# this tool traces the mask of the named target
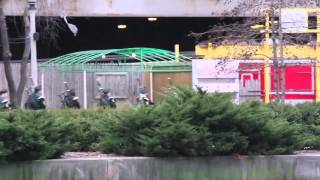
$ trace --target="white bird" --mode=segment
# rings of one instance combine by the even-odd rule
[[[63,16],[63,18],[65,22],[70,30],[74,35],[75,36],[77,36],[78,30],[77,26],[73,25],[75,24],[70,24],[68,21],[66,16]]]

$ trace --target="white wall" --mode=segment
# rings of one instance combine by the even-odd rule
[[[207,60],[193,60],[192,67],[192,73],[193,87],[200,87],[204,90],[210,92],[235,93],[235,101],[239,103],[239,75],[238,71],[239,61],[221,61],[215,60],[217,61]]]
[[[205,90],[209,92],[233,92],[237,93],[238,92],[239,84],[236,78],[223,78],[219,79],[213,78],[200,78],[199,77],[197,86],[201,87]]]

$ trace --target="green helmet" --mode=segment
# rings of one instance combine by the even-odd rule
[[[105,94],[109,93],[110,91],[111,93],[111,89],[109,88],[105,88],[101,90],[103,91],[102,92]]]
[[[140,88],[139,89],[139,93],[144,94],[148,93],[148,89],[146,87],[142,87]]]
[[[0,91],[0,95],[3,94],[7,93],[8,92],[7,89],[3,89],[1,90]]]
[[[34,88],[34,92],[36,93],[40,91],[41,91],[41,86],[40,85],[35,87]]]

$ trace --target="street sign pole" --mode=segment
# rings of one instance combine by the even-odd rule
[[[35,86],[39,85],[38,84],[38,78],[37,59],[37,48],[36,39],[37,41],[36,34],[36,16],[37,4],[37,0],[28,0],[28,6],[30,22],[30,34],[29,36],[30,40],[31,58],[31,77]]]

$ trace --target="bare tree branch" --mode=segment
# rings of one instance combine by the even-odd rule
[[[22,99],[25,88],[27,81],[27,66],[30,55],[30,49],[31,51],[30,44],[30,38],[28,38],[30,31],[30,21],[28,15],[27,9],[26,8],[24,15],[24,21],[25,31],[24,29],[25,37],[25,43],[24,50],[21,63],[20,70],[20,80],[19,85],[17,91],[17,103],[19,106],[20,107],[22,103]]]
[[[273,63],[274,69],[274,85],[276,93],[276,100],[279,101],[280,99],[279,93],[280,89],[282,94],[281,99],[284,103],[285,85],[284,65],[283,50],[283,46],[286,45],[303,45],[301,44],[315,45],[316,39],[315,34],[283,34],[280,24],[282,20],[278,17],[282,11],[279,10],[284,7],[293,6],[281,0],[246,0],[238,8],[233,9],[233,14],[236,15],[243,14],[243,9],[249,9],[249,11],[256,11],[260,13],[268,14],[271,20],[270,23],[270,28],[271,42],[273,53],[273,57],[269,58]],[[205,32],[192,32],[188,35],[195,38],[200,45],[207,45],[211,43],[213,47],[222,45],[233,46],[235,50],[240,46],[247,46],[252,48],[244,50],[241,48],[237,54],[245,58],[249,58],[253,55],[257,55],[258,48],[254,48],[261,46],[265,43],[265,28],[257,29],[252,27],[262,27],[266,24],[264,16],[261,16],[241,19],[236,22],[226,22],[215,25]],[[315,6],[316,1],[304,0],[295,0],[296,6]],[[283,69],[280,77],[279,73],[279,68]],[[281,78],[281,88],[279,88],[279,79]],[[278,57],[278,48],[280,48],[280,57]],[[229,59],[229,55],[227,54],[225,59]],[[279,60],[281,65],[280,68],[279,66]],[[294,23],[293,21],[288,23]],[[233,56],[231,53],[230,57]]]
[[[11,64],[10,61],[12,57],[12,53],[11,55],[9,40],[7,27],[6,20],[3,10],[2,6],[0,6],[0,33],[2,48],[2,55],[4,62],[4,68],[8,86],[9,91],[10,101],[12,107],[15,108],[17,107],[17,103],[16,92],[15,83],[13,79],[12,72]]]

